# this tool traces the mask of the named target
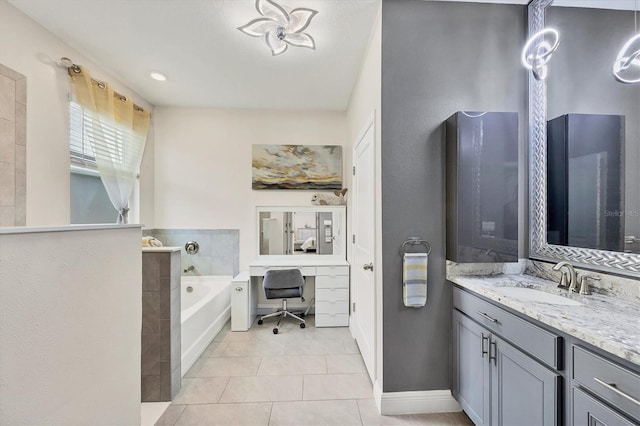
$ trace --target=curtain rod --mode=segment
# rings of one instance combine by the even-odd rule
[[[71,69],[74,73],[79,74],[81,70],[80,66],[76,64],[70,59],[66,57],[62,57],[60,60],[60,64],[67,69]],[[91,77],[91,81],[97,85],[102,89],[106,88],[106,83],[95,79]],[[123,102],[127,100],[127,97],[115,91],[114,90],[114,95],[119,98]],[[142,112],[145,110],[139,106],[134,103],[133,108],[138,111]]]

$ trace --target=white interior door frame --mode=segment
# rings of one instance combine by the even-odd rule
[[[381,353],[379,345],[382,345],[381,336],[381,332],[378,319],[381,314],[379,310],[380,303],[379,294],[378,266],[382,265],[374,265],[373,282],[373,286],[371,290],[373,293],[373,359],[372,380],[375,386],[381,387],[381,381],[382,377],[378,377],[380,369],[378,363],[380,362],[378,354]],[[373,173],[371,185],[375,196],[378,185],[377,178],[377,152],[378,148],[376,142],[377,131],[376,130],[376,112],[374,109],[368,117],[354,142],[352,152],[352,166],[355,167],[357,156],[357,150],[367,134],[371,129],[373,132],[373,163],[372,167]],[[373,221],[374,233],[372,234],[374,255],[372,261],[375,264],[378,257],[378,249],[376,234],[375,230],[377,226],[377,212],[374,198]],[[354,328],[357,320],[352,311],[353,305],[350,308],[350,328],[352,336],[355,337]],[[350,223],[352,236],[356,228],[355,223],[357,219],[356,215],[352,214]],[[352,257],[355,257],[355,241],[351,238],[351,251]],[[352,285],[351,294],[351,300],[353,303],[354,289]]]

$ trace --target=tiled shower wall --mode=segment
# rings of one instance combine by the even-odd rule
[[[237,275],[239,271],[239,229],[144,229],[143,236],[153,236],[162,242],[164,246],[173,246],[181,248],[182,271],[191,265],[195,266],[197,275]],[[194,255],[187,254],[183,246],[189,241],[196,241],[199,245],[199,252]],[[187,275],[193,275],[190,271]]]
[[[0,226],[24,226],[26,222],[26,80],[25,76],[5,66],[0,63]]]

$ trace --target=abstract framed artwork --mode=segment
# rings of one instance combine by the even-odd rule
[[[330,190],[342,188],[342,147],[333,145],[267,145],[253,144],[252,149],[252,189],[289,189],[312,190]]]

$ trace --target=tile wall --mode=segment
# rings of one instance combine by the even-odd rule
[[[239,271],[239,229],[147,229],[142,231],[144,236],[152,236],[160,240],[164,246],[181,247],[182,271],[192,265],[196,268],[195,275],[237,275]],[[199,252],[194,255],[187,254],[183,247],[189,241],[196,241],[199,245]],[[189,271],[188,275],[195,274]]]
[[[24,226],[26,222],[26,77],[19,73],[5,66],[0,63],[0,226],[4,227],[15,226]]]
[[[181,386],[181,327],[180,258],[178,252],[150,252],[143,250],[142,278],[142,324],[141,347],[141,402],[171,401],[177,394]]]

